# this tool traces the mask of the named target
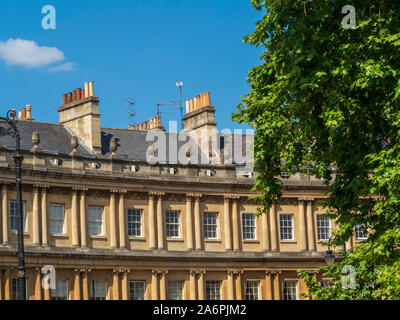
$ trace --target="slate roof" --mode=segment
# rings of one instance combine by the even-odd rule
[[[36,131],[39,132],[40,140],[39,146],[44,152],[52,154],[68,155],[72,150],[70,144],[72,133],[69,129],[62,125],[58,124],[46,123],[31,121],[18,121],[17,123],[21,136],[21,149],[28,151],[32,149],[32,133]],[[117,143],[118,148],[116,153],[121,159],[145,162],[147,149],[149,143],[146,139],[147,132],[135,130],[108,128],[101,128],[101,133],[102,155],[106,157],[110,154],[109,146],[111,138],[115,138]],[[236,134],[228,134],[232,142],[232,148],[238,147],[246,151],[246,138]],[[0,146],[15,150],[15,143],[14,138],[7,136],[0,136]],[[81,141],[78,147],[78,152],[85,157],[94,157],[94,155]],[[169,158],[168,142],[170,138],[176,140],[177,134],[165,132],[166,138],[166,143],[167,163]],[[177,141],[178,149],[186,143],[186,141]],[[219,134],[219,138],[224,136],[226,145],[230,139],[226,139],[227,134]],[[8,128],[8,124],[0,122],[0,127]],[[223,148],[224,143],[219,140],[219,148]],[[235,139],[238,143],[234,143]],[[198,153],[200,156],[200,148]]]
[[[28,151],[32,149],[32,133],[36,131],[39,132],[40,140],[39,146],[43,151],[47,153],[67,155],[73,150],[70,145],[72,132],[70,131],[62,125],[57,124],[45,123],[30,121],[17,121],[17,126],[19,130],[21,138],[21,149]],[[10,149],[15,149],[15,139],[9,136],[0,136],[0,145]],[[83,156],[93,157],[93,153],[81,144],[79,144],[77,151]],[[9,125],[3,122],[0,122],[0,127],[9,128]]]

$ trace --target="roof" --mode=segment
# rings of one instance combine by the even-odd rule
[[[22,120],[17,122],[17,126],[20,132],[21,138],[21,150],[29,151],[33,148],[32,139],[32,133],[36,131],[40,137],[40,142],[39,146],[44,152],[52,154],[68,155],[72,150],[71,145],[71,138],[74,134],[64,125]],[[155,139],[148,135],[149,131],[143,131],[125,129],[107,128],[101,128],[101,135],[102,155],[107,158],[110,154],[110,140],[115,137],[117,144],[117,149],[116,154],[120,159],[133,161],[146,162],[146,155],[149,144]],[[218,148],[221,149],[231,144],[234,165],[240,163],[247,153],[244,151],[250,147],[246,143],[249,139],[245,135],[232,133],[226,134],[221,132],[218,136]],[[163,135],[166,140],[155,141],[158,147],[162,146],[166,148],[166,163],[177,163],[176,155],[172,160],[169,155],[174,144],[177,146],[175,154],[178,154],[178,150],[185,153],[189,147],[188,141],[180,141],[177,138],[177,133],[170,133],[159,130],[154,130],[149,132],[157,136]],[[15,143],[14,138],[7,136],[0,136],[0,146],[10,149],[15,149]],[[79,140],[79,145],[77,150],[81,156],[88,157],[94,157],[94,154]],[[243,150],[242,154],[234,152],[237,148]],[[9,126],[1,121],[0,126],[6,128]],[[198,155],[201,155],[200,148],[196,145],[198,151]],[[149,141],[145,140],[147,136]]]
[[[29,151],[33,148],[32,139],[32,133],[36,131],[39,133],[40,139],[39,147],[46,153],[61,154],[68,155],[72,150],[71,145],[71,137],[73,136],[72,132],[62,125],[30,121],[17,121],[17,127],[19,130],[21,138],[21,150]],[[15,139],[9,136],[5,135],[0,137],[0,145],[10,149],[15,149]],[[93,156],[92,152],[81,143],[80,142],[77,151],[83,156]],[[1,122],[0,127],[9,128],[8,124]]]

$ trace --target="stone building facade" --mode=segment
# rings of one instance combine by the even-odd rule
[[[325,264],[324,257],[326,248],[322,243],[326,240],[333,225],[320,215],[324,212],[314,204],[324,195],[321,181],[305,175],[283,176],[284,192],[281,202],[273,207],[268,215],[254,216],[257,206],[249,199],[254,180],[253,175],[243,175],[235,164],[213,163],[210,155],[210,164],[147,163],[146,156],[149,147],[144,130],[102,128],[100,124],[99,99],[94,96],[92,84],[87,82],[85,89],[64,95],[62,105],[59,109],[60,121],[57,125],[32,120],[30,107],[21,111],[18,126],[22,136],[23,162],[23,197],[25,217],[24,235],[27,277],[27,296],[31,299],[162,299],[238,299],[262,299],[267,300],[300,299],[300,293],[306,290],[303,281],[297,277],[296,270],[301,269],[311,270]],[[0,137],[0,144],[0,300],[16,299],[17,256],[15,172],[12,158],[14,143],[10,137]],[[188,102],[184,121],[186,130],[197,130],[201,127],[215,128],[214,109],[207,94]],[[42,288],[43,266],[53,266],[56,274],[56,290]],[[159,130],[158,125],[153,125],[151,130]],[[359,240],[353,239],[349,245],[353,245]]]

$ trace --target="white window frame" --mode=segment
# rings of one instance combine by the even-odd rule
[[[180,211],[174,210],[170,210],[166,212],[166,237],[169,238],[180,238],[181,236],[180,223]],[[171,222],[170,219],[177,219],[177,223],[176,221]],[[175,217],[171,217],[170,215],[176,215]]]
[[[260,300],[260,281],[258,280],[248,280],[246,281],[245,292],[245,299],[248,300]]]
[[[100,236],[104,236],[104,208],[102,207],[101,207],[92,206],[88,207],[88,230],[89,236],[95,236],[93,237]],[[101,210],[101,220],[99,219],[94,219],[96,220],[91,219],[91,210]],[[91,228],[93,224],[97,225],[101,224],[101,232],[99,233],[93,233],[92,228]]]
[[[146,300],[146,281],[142,280],[132,280],[131,279],[129,288],[130,300]],[[134,292],[135,290],[134,285],[137,285],[135,284],[140,284],[140,286],[143,286],[143,292],[142,290],[141,292],[142,288],[136,288],[138,292]],[[134,299],[135,295],[139,295],[141,296],[139,299],[135,298]]]
[[[368,231],[363,228],[362,225],[363,224],[356,224],[355,227],[355,239],[360,241],[368,239]],[[360,237],[360,232],[363,235],[361,236]]]
[[[10,218],[10,230],[15,233],[18,232],[18,213],[16,212],[17,210],[17,201],[10,201],[9,204],[10,212],[9,210]],[[25,201],[23,201],[22,204],[23,224],[24,233],[28,232],[27,224],[27,220],[26,207]],[[13,228],[13,219],[15,219],[14,224],[15,222],[16,228],[16,229]]]
[[[282,288],[282,294],[283,300],[298,300],[298,281],[296,280],[284,280]],[[292,293],[293,288],[295,291],[295,299],[293,299]],[[292,292],[287,292],[286,290],[288,290]]]
[[[49,209],[49,230],[50,234],[55,235],[60,234],[64,235],[65,233],[65,206],[60,204],[50,204]],[[61,208],[62,208],[62,212],[63,216],[62,220],[58,218],[52,218],[52,208],[56,208],[54,207]],[[62,221],[62,232],[53,232],[52,229],[52,223],[61,223]]]
[[[206,293],[206,300],[222,300],[221,290],[222,284],[222,282],[220,281],[216,281],[212,280],[210,281],[206,281],[206,287],[205,285]]]
[[[218,212],[204,212],[203,215],[203,221],[204,239],[219,239],[218,232]],[[215,234],[215,237],[211,235]]]
[[[90,299],[93,300],[107,300],[108,294],[108,282],[104,280],[92,280],[90,284]],[[96,291],[99,291],[99,288],[96,287],[101,283],[103,286],[105,283],[105,296],[97,295]]]
[[[322,214],[318,214],[317,217],[317,236],[319,241],[327,241],[330,239],[331,235],[331,222],[330,218]],[[328,225],[324,224],[328,221]],[[328,227],[328,233],[326,234],[327,229]],[[325,235],[325,238],[322,237],[322,235]]]
[[[254,214],[247,213],[243,213],[242,216],[242,230],[243,240],[255,240],[257,239],[257,235],[256,218]]]
[[[183,300],[184,298],[183,291],[184,293],[184,281],[168,281],[168,300]],[[170,292],[174,289],[178,290],[175,292]],[[176,299],[177,297],[181,299]],[[180,288],[180,292],[178,291]]]
[[[294,229],[294,215],[289,213],[283,213],[279,215],[280,231],[280,240],[283,241],[291,241],[295,240]],[[290,221],[290,225],[282,225],[283,222],[288,222]],[[290,220],[289,220],[283,221],[286,219],[281,219],[284,217],[290,217]],[[289,235],[290,233],[291,237],[289,238],[284,238],[284,235]],[[284,232],[286,229],[286,231],[290,230],[292,232]]]
[[[142,233],[143,227],[143,210],[141,209],[128,209],[128,216],[127,214],[128,220],[128,236],[133,237],[142,237],[143,235],[143,231]],[[136,215],[139,214],[139,221],[130,221],[129,218],[132,214],[134,216]],[[131,233],[130,231],[135,231],[139,230],[139,234],[134,234],[134,232]],[[138,225],[139,226],[138,229],[134,227]],[[130,223],[132,226],[132,228],[130,228]]]

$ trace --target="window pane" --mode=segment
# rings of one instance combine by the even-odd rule
[[[168,237],[172,237],[176,238],[180,237],[180,232],[179,220],[180,212],[178,211],[167,211],[166,214],[166,236]]]
[[[50,233],[53,234],[64,234],[64,220],[65,216],[64,215],[64,206],[58,205],[51,205],[50,208],[50,213],[49,217],[50,223]]]
[[[17,232],[18,228],[18,219],[17,206],[17,202],[10,202],[10,223],[11,231],[13,232]],[[24,232],[27,232],[26,227],[26,213],[25,202],[23,202],[22,205],[23,225]]]
[[[66,280],[57,280],[56,283],[56,288],[54,291],[52,288],[51,292],[51,295],[53,300],[68,300],[68,281]]]
[[[243,214],[242,217],[243,238],[245,240],[252,240],[256,239],[256,231],[255,216],[252,214]]]
[[[291,214],[281,214],[280,217],[280,226],[281,240],[294,240],[293,229],[293,215]]]
[[[285,300],[297,300],[297,281],[284,281],[283,292],[284,301]]]
[[[172,281],[168,282],[168,300],[183,300],[183,282],[181,281]]]
[[[145,300],[145,281],[130,281],[130,300]]]
[[[204,212],[204,219],[203,223],[204,227],[204,238],[209,239],[216,239],[218,238],[217,233],[217,213],[213,212]]]
[[[88,210],[88,219],[89,235],[92,236],[103,235],[103,208],[97,207],[90,207]]]
[[[329,239],[331,235],[330,221],[329,217],[328,217],[321,215],[317,215],[317,226],[318,236],[318,240],[329,240]]]
[[[246,300],[259,300],[259,281],[247,281],[246,284],[246,289],[245,296]]]
[[[206,299],[209,300],[221,300],[221,281],[206,281]]]
[[[131,236],[142,236],[142,210],[135,210],[131,209],[129,210],[128,211],[128,235]]]
[[[357,224],[355,227],[355,234],[356,240],[364,240],[368,238],[368,233],[365,229],[361,224]]]
[[[107,296],[107,282],[105,281],[92,281],[91,284],[91,299],[94,300],[106,300]]]

